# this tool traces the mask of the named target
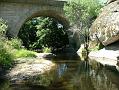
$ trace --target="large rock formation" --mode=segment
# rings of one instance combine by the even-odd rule
[[[117,66],[116,67],[119,71],[119,63],[118,65],[119,57],[119,0],[108,0],[107,4],[102,10],[102,11],[99,16],[94,22],[91,27],[90,36],[92,40],[93,41],[97,41],[97,40],[102,43],[105,47],[102,49],[98,51],[93,51],[89,53],[89,58],[92,59],[93,59],[105,65]]]
[[[91,30],[90,36],[93,41],[96,40],[98,40],[105,46],[115,42],[119,40],[119,0],[113,0],[113,2],[111,2],[102,9],[102,11],[99,16],[94,22],[93,25],[92,25],[90,30]]]

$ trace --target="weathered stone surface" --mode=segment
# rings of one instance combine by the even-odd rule
[[[119,72],[119,66],[118,68],[119,65],[118,61],[119,63],[119,41],[117,42],[107,46],[102,49],[101,49],[98,51],[91,51],[88,56],[89,56],[89,58],[97,61],[105,65],[117,66],[116,67],[116,69],[117,67]]]
[[[21,58],[17,60],[16,64],[9,72],[6,76],[9,78],[12,83],[19,83],[24,82],[34,84],[34,83],[37,84],[46,86],[50,84],[50,76],[45,76],[48,74],[44,75],[44,74],[49,72],[50,71],[54,69],[53,67],[55,67],[55,63],[52,62],[47,60],[35,58],[24,58],[26,59]]]
[[[93,41],[97,40],[97,36],[100,42],[101,41],[104,46],[108,45],[115,42],[119,40],[119,0],[118,0],[116,1],[115,1],[109,4],[102,9],[102,13],[100,13],[99,17],[95,20],[91,27],[90,32],[91,30],[90,36],[92,41]]]
[[[89,56],[92,57],[101,58],[105,58],[115,60],[117,60],[117,57],[119,57],[119,51],[110,50],[106,50],[105,48],[103,49],[102,49],[98,51],[94,51],[90,52]]]

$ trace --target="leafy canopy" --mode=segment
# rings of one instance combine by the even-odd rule
[[[38,18],[34,18],[26,22],[23,26],[19,33],[19,37],[23,40],[24,46],[29,49],[43,49],[45,47],[51,48],[53,50],[65,47],[68,43],[68,37],[66,31],[65,32],[64,27],[60,22],[53,18],[45,17],[36,17]]]
[[[66,15],[69,20],[70,20],[71,24],[72,25],[76,24],[77,25],[80,27],[81,25],[86,26],[88,26],[89,27],[93,20],[98,16],[100,9],[102,6],[99,1],[100,0],[71,0],[67,3],[69,4],[66,4],[64,8],[65,12]]]

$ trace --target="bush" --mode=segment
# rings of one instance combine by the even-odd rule
[[[5,68],[9,68],[12,64],[13,60],[13,56],[11,52],[12,48],[12,47],[7,44],[7,40],[8,41],[5,37],[7,29],[7,27],[6,22],[2,19],[0,19],[0,66]]]
[[[36,57],[36,53],[34,52],[23,49],[22,48],[22,43],[20,39],[16,38],[11,38],[13,39],[8,40],[5,35],[6,35],[7,26],[3,19],[0,19],[0,66],[6,68],[8,68],[12,66],[13,61],[15,58],[26,57]]]
[[[20,39],[16,38],[12,38],[12,39],[7,42],[7,43],[13,47],[15,49],[21,49],[22,47],[22,41]]]
[[[13,58],[13,56],[11,52],[11,47],[10,47],[6,44],[5,44],[3,40],[0,40],[0,66],[5,67],[3,68],[8,68],[12,66]]]

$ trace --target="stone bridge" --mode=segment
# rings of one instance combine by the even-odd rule
[[[8,26],[9,24],[8,34],[13,37],[13,36],[17,36],[18,33],[23,24],[28,20],[34,17],[42,16],[46,16],[55,18],[60,21],[61,21],[63,25],[67,28],[69,23],[68,22],[64,15],[63,7],[66,2],[66,0],[0,0],[0,17],[2,17],[5,21],[6,19]]]

